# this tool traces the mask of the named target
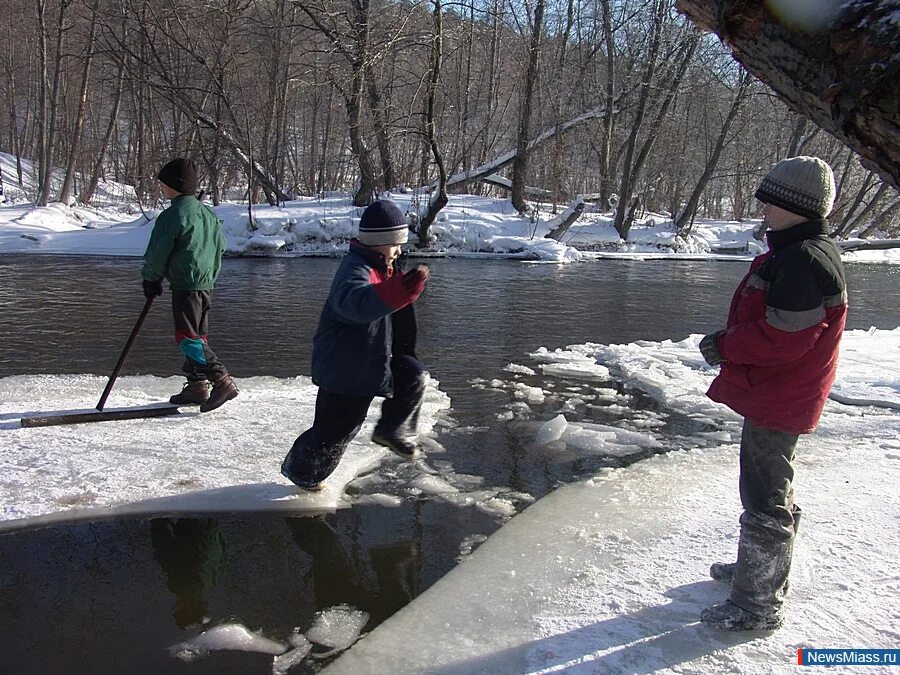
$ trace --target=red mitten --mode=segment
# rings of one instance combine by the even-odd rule
[[[430,274],[427,266],[423,265],[419,265],[403,274],[402,281],[404,287],[410,296],[410,302],[414,302],[423,291]]]

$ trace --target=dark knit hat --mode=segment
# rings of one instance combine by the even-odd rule
[[[170,161],[164,165],[157,176],[159,180],[171,188],[183,194],[192,194],[196,193],[198,186],[198,174],[196,165],[192,160],[184,158],[178,158]]]
[[[809,218],[825,218],[831,211],[834,203],[836,190],[833,172],[827,163],[817,157],[799,156],[783,160],[774,166],[763,180],[755,195],[761,202],[782,208],[793,213]]]
[[[408,236],[408,227],[404,215],[394,203],[387,199],[381,199],[369,205],[362,214],[359,225],[358,241],[367,246],[395,245],[407,242]]]

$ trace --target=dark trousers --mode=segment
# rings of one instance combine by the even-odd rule
[[[320,388],[317,397],[313,426],[298,437],[282,464],[282,473],[297,485],[308,487],[321,482],[335,470],[346,448],[360,430],[374,396],[350,396],[339,394]],[[415,437],[425,386],[424,367],[416,358],[404,355],[392,357],[391,364],[394,386],[394,396],[383,401],[380,419],[376,426],[378,431],[388,436]]]
[[[211,306],[212,290],[194,291],[172,290],[172,305],[175,327],[175,340],[185,359],[182,370],[189,381],[216,381],[227,375],[227,371],[207,342],[208,318]]]
[[[792,483],[794,475],[793,462],[798,435],[761,427],[745,419],[743,427],[740,454],[740,475],[739,488],[743,507],[737,564],[732,584],[731,602],[759,616],[768,616],[778,610],[783,602],[784,586],[790,572],[793,543],[800,516],[800,508],[794,504],[794,494]]]

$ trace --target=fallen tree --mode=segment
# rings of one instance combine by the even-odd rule
[[[867,240],[856,239],[852,240],[843,240],[837,242],[842,252],[869,250],[883,250],[896,248],[900,248],[900,239]]]
[[[552,230],[544,237],[560,241],[571,226],[581,215],[585,209],[586,203],[581,197],[577,197],[564,211],[546,223]]]
[[[454,174],[447,180],[447,187],[463,186],[469,183],[479,181],[488,176],[495,173],[501,168],[513,162],[518,151],[514,148],[477,167]],[[607,106],[603,105],[588,111],[559,125],[555,125],[547,129],[527,143],[527,151],[531,152],[537,147],[560,134],[564,133],[590,120],[601,118],[606,114]]]

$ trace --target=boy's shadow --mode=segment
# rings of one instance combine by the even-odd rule
[[[669,589],[664,595],[673,600],[669,603],[645,608],[631,614],[625,614],[506,649],[502,651],[441,667],[433,671],[442,675],[457,675],[476,673],[519,673],[537,669],[558,672],[609,673],[649,673],[679,665],[736,645],[754,640],[765,634],[757,632],[729,633],[715,630],[699,623],[699,612],[706,605],[723,600],[727,593],[724,587],[712,581],[701,581]]]

